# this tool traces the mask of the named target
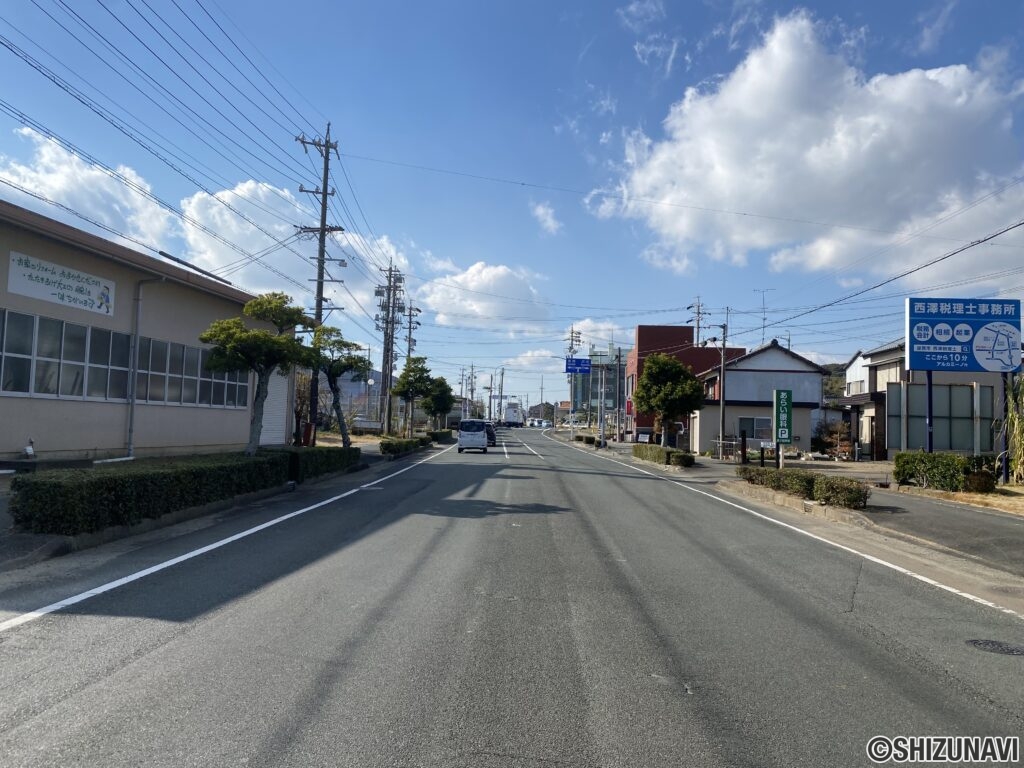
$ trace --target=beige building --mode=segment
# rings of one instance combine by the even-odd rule
[[[924,449],[927,444],[926,407],[927,399],[927,372],[905,370],[905,340],[899,339],[870,351],[859,353],[846,365],[846,394],[837,403],[851,412],[852,440],[862,446],[862,455],[879,460],[891,460],[897,452]],[[933,450],[975,455],[1000,451],[998,432],[1004,406],[1004,376],[998,373],[982,372],[949,372],[935,371],[932,378],[933,422]]]
[[[0,458],[18,458],[30,442],[39,458],[108,458],[240,449],[247,443],[254,381],[250,373],[214,373],[205,369],[206,350],[197,337],[216,319],[239,316],[252,295],[227,283],[145,255],[0,200]],[[291,378],[274,375],[266,406],[261,444],[284,444],[290,432]]]
[[[725,360],[725,390],[724,409],[720,410],[721,400],[721,365],[696,375],[705,385],[706,398],[704,408],[691,416],[687,437],[689,449],[698,452],[717,451],[720,432],[720,419],[724,418],[724,454],[733,455],[739,451],[741,436],[746,435],[748,448],[754,450],[773,441],[774,389],[792,391],[791,440],[788,450],[805,452],[811,449],[812,414],[821,407],[823,383],[827,371],[811,361],[781,346],[773,339],[770,343],[741,356]]]

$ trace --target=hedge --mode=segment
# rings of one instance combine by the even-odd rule
[[[428,431],[427,434],[433,442],[440,443],[450,443],[453,439],[453,433],[451,429],[446,430]]]
[[[865,483],[848,478],[826,475],[813,471],[787,468],[777,469],[743,465],[736,469],[737,475],[751,484],[760,485],[830,505],[851,508],[865,508],[870,495],[870,487]]]
[[[995,455],[989,454],[967,457],[950,453],[930,453],[917,451],[913,452],[900,452],[895,455],[893,476],[898,485],[914,484],[920,487],[956,492],[968,490],[968,476],[976,476],[970,482],[971,488],[986,488],[988,484],[983,473],[992,474],[993,482],[997,472]],[[993,483],[991,490],[996,490]]]
[[[669,456],[671,464],[675,466],[688,467],[695,465],[695,456],[689,452],[681,451],[673,451]]]
[[[632,453],[633,457],[643,460],[666,465],[670,463],[670,457],[672,453],[675,453],[674,449],[667,448],[654,444],[645,444],[639,443],[632,446]]]
[[[16,524],[32,532],[67,535],[95,532],[114,525],[132,525],[146,518],[156,518],[174,511],[234,497],[241,494],[284,484],[288,478],[290,458],[284,451],[274,451],[249,457],[239,454],[192,457],[157,463],[150,461],[89,469],[54,470],[16,476],[11,483],[10,513]]]
[[[592,435],[584,435],[583,438],[584,444],[592,446],[596,444],[596,437]]]
[[[341,471],[360,464],[361,450],[357,447],[335,447],[318,446],[314,447],[293,447],[265,449],[268,454],[277,451],[287,453],[289,460],[288,479],[300,483],[309,478],[332,472]]]
[[[406,454],[431,444],[431,440],[429,436],[424,435],[409,439],[397,438],[389,438],[380,442],[380,451],[382,455],[390,455],[394,456]]]
[[[815,478],[812,499],[829,505],[857,509],[862,509],[866,507],[871,491],[869,486],[862,482],[849,478],[834,476],[820,475]]]

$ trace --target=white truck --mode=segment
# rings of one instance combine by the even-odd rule
[[[504,427],[522,427],[524,423],[524,418],[521,406],[517,403],[509,403],[505,408],[502,423]]]

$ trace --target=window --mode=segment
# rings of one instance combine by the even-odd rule
[[[179,343],[139,337],[137,351],[133,352],[131,335],[100,328],[14,312],[0,308],[0,395],[11,394],[57,398],[128,401],[133,354],[137,354],[138,365],[135,386],[135,398],[140,402],[244,408],[248,406],[248,373],[244,371],[218,372],[208,370],[209,351]]]
[[[769,441],[773,440],[772,429],[772,417],[742,417],[738,419],[740,433],[745,431],[748,440]]]
[[[6,312],[2,362],[2,373],[0,373],[0,389],[4,392],[28,393],[30,390],[32,353],[35,336],[35,317],[12,312]]]

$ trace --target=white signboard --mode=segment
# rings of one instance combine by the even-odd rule
[[[107,315],[113,315],[116,285],[113,281],[16,252],[11,250],[8,283],[8,291],[41,300]]]

